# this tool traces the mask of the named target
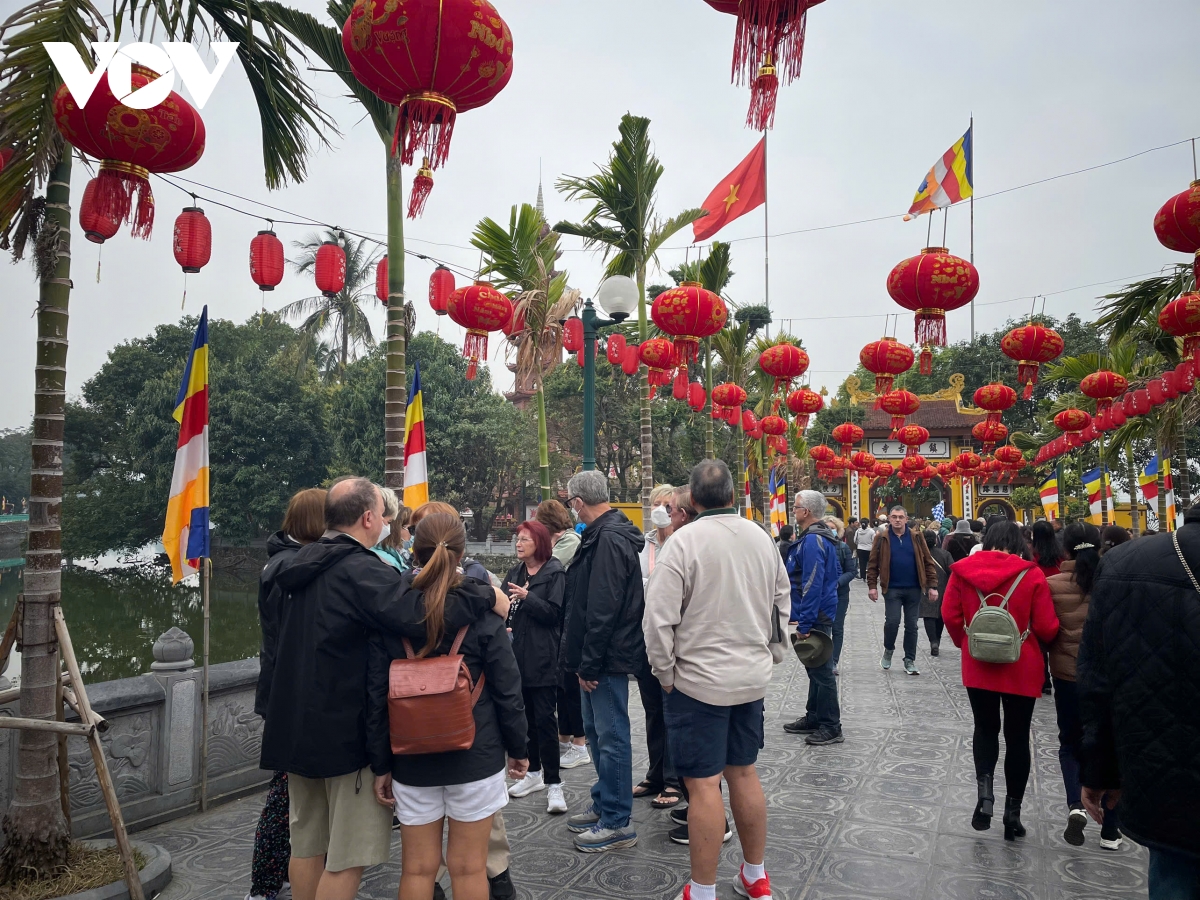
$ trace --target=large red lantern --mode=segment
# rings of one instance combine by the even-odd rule
[[[1091,424],[1091,417],[1086,411],[1074,408],[1067,408],[1058,413],[1054,418],[1054,425],[1063,432],[1070,447],[1078,447],[1083,443],[1081,433]]]
[[[836,457],[836,453],[831,447],[821,444],[810,448],[808,452],[809,457],[819,464],[828,464]]]
[[[851,465],[858,471],[862,473],[867,473],[872,472],[877,460],[873,454],[863,450],[860,450],[853,453],[850,458]]]
[[[251,241],[249,266],[252,280],[263,291],[271,291],[282,282],[284,271],[284,246],[272,229],[259,232]]]
[[[696,381],[691,383],[688,388],[688,404],[691,409],[695,411],[699,411],[703,409],[707,401],[707,393],[704,387],[700,382]]]
[[[1158,315],[1158,326],[1172,336],[1183,339],[1184,344],[1184,356],[1191,358],[1195,371],[1200,372],[1200,293],[1193,292],[1184,295],[1165,305]]]
[[[1053,330],[1037,323],[1031,322],[1013,329],[1001,340],[1001,350],[1006,356],[1018,362],[1018,384],[1023,385],[1022,399],[1028,400],[1032,396],[1033,386],[1037,381],[1039,366],[1055,359],[1063,352],[1064,342],[1061,336]]]
[[[789,409],[795,416],[798,431],[802,433],[807,427],[810,417],[823,409],[824,403],[822,396],[808,387],[799,389],[788,394],[786,402]]]
[[[1007,439],[1008,435],[1008,428],[1001,423],[985,421],[976,424],[972,429],[972,434],[974,438],[982,443],[984,454],[988,454],[995,445]]]
[[[1016,447],[1010,444],[1006,444],[996,448],[994,454],[994,459],[1005,466],[1020,468],[1024,466],[1025,462],[1022,452]]]
[[[448,314],[453,321],[467,330],[463,351],[464,358],[468,359],[467,380],[475,380],[479,360],[487,360],[488,334],[501,329],[513,316],[513,308],[509,298],[485,282],[476,282],[471,286],[455,291],[449,299]]]
[[[929,247],[916,256],[903,261],[893,268],[887,279],[887,290],[894,301],[902,307],[915,312],[915,340],[922,348],[920,368],[921,374],[930,374],[932,369],[932,346],[946,346],[945,312],[966,306],[979,291],[979,275],[974,265],[968,261],[948,253],[945,248]]]
[[[583,349],[584,333],[582,319],[576,316],[571,316],[566,319],[563,325],[563,348],[569,353],[577,353]]]
[[[808,370],[810,363],[808,354],[800,348],[788,342],[781,342],[769,347],[762,352],[759,358],[759,366],[762,371],[775,379],[773,391],[777,392],[782,389],[786,389],[792,380],[801,376]]]
[[[606,353],[608,361],[613,365],[620,365],[623,361],[627,345],[626,339],[624,335],[619,333],[615,333],[608,336],[606,346]]]
[[[917,453],[921,445],[929,441],[930,435],[928,429],[922,426],[909,424],[897,430],[895,439],[907,447],[907,454],[912,455]]]
[[[760,423],[757,417],[753,411],[749,409],[742,410],[741,422],[743,430],[749,432],[759,427]]]
[[[980,467],[982,460],[979,455],[971,451],[965,451],[957,456],[953,461],[956,469],[968,476]]]
[[[892,438],[896,436],[898,430],[904,426],[906,417],[915,413],[920,408],[920,400],[915,394],[906,390],[896,390],[883,395],[877,399],[878,405],[891,416]]]
[[[455,290],[455,279],[453,273],[444,266],[439,266],[430,274],[429,289],[429,303],[434,312],[438,315],[446,315],[450,296]]]
[[[738,410],[748,397],[745,390],[737,384],[729,383],[724,383],[714,387],[712,391],[712,401],[714,413],[714,418],[729,416],[729,410]],[[719,416],[717,410],[721,411]]]
[[[944,482],[948,482],[958,474],[956,467],[953,462],[937,464],[935,468],[938,475]]]
[[[900,465],[900,471],[906,475],[913,479],[919,478],[928,464],[926,459],[918,453],[913,452],[902,459]]]
[[[110,89],[108,72],[104,72],[84,109],[77,106],[65,83],[59,87],[53,99],[54,116],[58,129],[69,144],[100,161],[95,192],[96,211],[106,219],[129,223],[134,237],[150,238],[154,218],[154,198],[148,178],[150,172],[161,173],[177,172],[189,168],[201,158],[205,145],[205,129],[198,112],[174,90],[160,103],[146,110],[135,109],[120,102]],[[158,78],[157,73],[135,63],[130,76],[131,88],[136,91]]]
[[[96,198],[98,179],[92,178],[86,185],[80,205],[78,218],[81,227],[87,239],[92,242],[101,244],[116,235],[121,221],[111,214],[102,214],[99,209]]]
[[[653,301],[651,312],[652,320],[661,331],[673,337],[678,365],[687,365],[697,359],[700,339],[709,337],[719,332],[725,325],[728,319],[728,309],[723,299],[717,294],[694,282],[685,282],[660,294]]]
[[[624,351],[621,363],[623,373],[628,376],[632,376],[636,375],[639,367],[639,349],[638,345],[627,345]]]
[[[198,273],[211,259],[211,224],[200,207],[185,207],[175,221],[173,235],[173,250],[175,259],[185,273]]]
[[[1014,405],[1017,398],[1016,391],[1010,387],[1000,382],[992,382],[978,388],[974,393],[973,398],[975,406],[988,412],[987,421],[997,423],[1001,421],[1002,414]]]
[[[346,267],[346,254],[339,244],[333,241],[324,241],[317,251],[314,268],[316,286],[326,297],[332,298],[342,291],[345,285]]]
[[[895,473],[895,467],[892,463],[885,461],[878,461],[873,468],[873,472],[876,477],[882,481],[892,477]]]
[[[411,165],[419,154],[424,159],[429,183],[422,185],[422,194],[432,187],[431,175],[447,158],[457,114],[488,104],[509,83],[513,62],[513,40],[507,25],[487,0],[411,0],[381,4],[373,0],[356,0],[342,31],[342,45],[354,76],[383,101],[399,108],[393,146],[404,164]]]
[[[764,434],[775,436],[785,434],[787,427],[787,422],[781,417],[774,415],[769,415],[762,418],[761,423]]]
[[[891,391],[894,383],[894,377],[907,371],[911,368],[915,358],[912,349],[893,338],[885,337],[867,344],[860,352],[860,362],[866,370],[875,375],[876,408],[879,408],[879,397]]]
[[[853,445],[862,440],[864,436],[864,430],[856,424],[847,422],[832,428],[831,435],[834,440],[841,444],[842,456],[848,456]]]
[[[1108,370],[1099,370],[1083,378],[1080,383],[1080,390],[1086,396],[1095,400],[1097,414],[1102,413],[1112,405],[1112,400],[1127,390],[1128,382],[1124,376]]]
[[[1197,274],[1197,282],[1200,283],[1200,180],[1192,182],[1188,189],[1168,200],[1158,212],[1154,220],[1154,230],[1161,244],[1171,250],[1194,255],[1194,270]]]
[[[670,373],[676,366],[674,346],[670,340],[661,337],[649,339],[640,345],[639,352],[639,360],[650,369],[649,378],[651,386],[661,386],[670,383],[671,379]]]

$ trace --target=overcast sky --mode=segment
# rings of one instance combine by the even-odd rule
[[[1185,258],[1158,245],[1151,226],[1156,209],[1192,179],[1191,147],[1178,146],[1087,173],[992,197],[996,192],[1200,135],[1200,59],[1194,51],[1200,8],[1193,0],[964,3],[947,0],[828,0],[810,13],[803,76],[781,92],[775,128],[769,139],[771,308],[811,350],[813,386],[835,386],[856,364],[859,347],[883,334],[885,315],[896,310],[884,287],[891,266],[924,247],[926,220],[900,221],[929,166],[975,121],[975,260],[981,275],[975,326],[985,332],[1028,312],[1032,295],[1046,294],[1048,314],[1090,316],[1098,294]],[[586,205],[566,202],[552,188],[561,173],[587,174],[606,157],[623,112],[649,116],[655,148],[666,169],[657,204],[665,216],[698,204],[758,140],[742,126],[749,93],[728,83],[734,21],[697,0],[499,0],[516,46],[512,82],[491,104],[459,117],[448,163],[440,171],[423,220],[405,224],[410,248],[472,270],[479,264],[468,237],[481,216],[504,219],[513,203],[534,201],[541,166],[549,222],[583,217]],[[258,120],[245,76],[234,61],[203,110],[209,136],[204,158],[183,176],[367,234],[385,232],[384,146],[331,74],[307,73],[342,133],[312,159],[308,182],[269,194],[263,185]],[[184,279],[171,254],[171,225],[189,198],[156,179],[157,223],[151,242],[130,239],[126,230],[104,246],[102,281],[96,284],[97,247],[75,232],[68,389],[74,397],[115,345],[179,318]],[[213,262],[187,282],[187,311],[242,321],[260,308],[260,296],[247,271],[248,243],[263,222],[201,202],[213,225]],[[27,426],[32,414],[36,287],[30,264],[0,265],[0,427]],[[728,226],[718,238],[734,241],[732,296],[738,302],[760,302],[764,293],[761,209]],[[418,327],[461,342],[461,330],[430,312],[424,297],[432,263],[408,258],[408,290],[418,309]],[[564,238],[572,284],[590,296],[601,277],[600,259]],[[271,309],[313,292],[310,279],[290,273],[266,302]],[[963,257],[970,251],[965,203],[950,212],[948,246]],[[683,260],[691,230],[670,241],[652,282]],[[949,315],[950,341],[970,336],[966,310]],[[276,229],[288,247],[314,229],[280,225]],[[76,165],[72,196],[77,204],[88,174]],[[492,357],[496,381],[506,388],[512,377]],[[294,0],[299,7],[324,15],[320,0]],[[913,338],[910,314],[900,320],[900,337]],[[812,230],[887,215],[897,219]],[[371,308],[377,336],[383,333],[383,312]]]

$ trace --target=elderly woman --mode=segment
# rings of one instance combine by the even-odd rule
[[[650,495],[652,529],[646,532],[646,542],[640,555],[643,584],[647,581],[655,563],[656,557],[673,531],[669,506],[669,502],[676,489],[668,484],[660,484],[653,489]]]
[[[394,490],[381,486],[380,491],[384,501],[384,528],[377,544],[372,549],[385,562],[402,572],[410,568],[404,553],[404,545],[408,538],[407,525],[411,516],[411,510],[403,506]]]

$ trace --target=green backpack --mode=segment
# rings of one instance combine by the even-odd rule
[[[1030,627],[1021,632],[1007,607],[1010,598],[1029,569],[1025,569],[1017,575],[998,606],[990,606],[987,601],[993,596],[1000,596],[997,591],[986,596],[976,588],[980,601],[980,608],[966,628],[970,656],[976,661],[1000,664],[1015,663],[1020,657],[1023,643],[1030,633]]]

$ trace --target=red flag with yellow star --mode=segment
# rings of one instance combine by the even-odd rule
[[[730,222],[762,205],[766,198],[766,145],[764,137],[752,151],[711,193],[702,205],[709,213],[693,223],[694,241],[704,240],[714,235]]]

